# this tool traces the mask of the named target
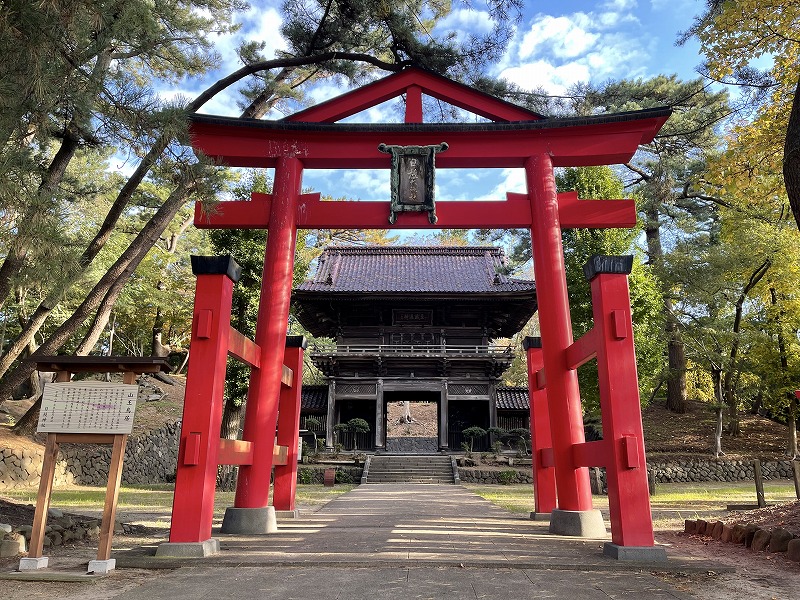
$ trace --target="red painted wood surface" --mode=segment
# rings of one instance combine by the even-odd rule
[[[218,460],[219,434],[221,424],[226,363],[229,345],[230,317],[233,283],[226,275],[198,275],[196,286],[194,311],[192,349],[189,360],[179,451],[169,542],[200,542],[210,539],[212,524]],[[198,337],[197,329],[200,324],[203,328],[204,337]],[[191,455],[187,462],[187,449]]]
[[[523,167],[529,156],[548,153],[554,166],[586,166],[627,162],[642,143],[650,142],[667,117],[656,117],[551,128],[519,128],[510,126],[500,129],[458,128],[414,131],[374,127],[358,129],[339,124],[305,129],[285,129],[261,126],[256,122],[221,117],[206,121],[197,116],[190,126],[192,145],[218,163],[230,166],[272,168],[281,157],[298,158],[307,169],[336,169],[390,168],[390,157],[377,149],[382,142],[400,145],[432,145],[446,141],[449,145],[448,151],[438,155],[436,160],[438,168],[494,168]]]
[[[494,121],[525,121],[542,119],[541,115],[484,93],[431,72],[413,68],[407,68],[400,72],[386,77],[289,116],[284,120],[299,122],[335,122],[408,92],[409,88],[415,87],[428,95]],[[420,105],[420,120],[406,122],[422,122]]]
[[[594,327],[598,333],[597,355],[600,398],[604,439],[608,452],[606,468],[612,541],[621,546],[653,546],[654,544],[637,373],[633,336],[618,337],[619,319],[624,318],[626,331],[632,331],[628,278],[626,274],[608,274],[600,273],[591,280]]]
[[[302,177],[302,166],[299,160],[292,158],[280,159],[276,171],[255,339],[255,343],[261,348],[261,367],[251,375],[244,426],[243,439],[254,443],[253,464],[240,467],[237,481],[235,506],[241,508],[264,508],[268,502],[281,381],[292,281],[297,225],[296,205],[299,197]]]
[[[580,397],[576,372],[566,368],[565,353],[573,341],[566,282],[560,223],[558,217],[558,201],[552,164],[547,154],[530,157],[526,164],[526,178],[532,209],[533,222],[531,232],[544,367],[546,372],[551,435],[556,467],[556,478],[559,510],[584,511],[593,508],[587,468],[574,465],[571,446],[584,442],[583,422]]]
[[[260,355],[261,349],[252,341],[232,327],[229,334],[229,354],[248,365],[257,368],[260,366]]]
[[[252,459],[253,447],[252,443],[242,440],[223,439],[219,439],[218,457],[217,461],[219,465],[247,465],[252,464]]]
[[[552,461],[545,465],[545,459],[552,455],[552,442],[550,432],[550,423],[547,390],[536,385],[536,373],[544,367],[542,348],[528,348],[527,353],[528,382],[532,446],[535,513],[550,513],[557,505],[555,474]]]
[[[506,200],[441,201],[437,203],[438,222],[434,225],[429,222],[426,214],[410,212],[400,213],[393,229],[451,229],[473,228],[478,224],[485,228],[530,228],[532,223],[530,202],[527,194],[508,193]],[[297,226],[301,229],[343,228],[352,229],[383,228],[388,227],[389,201],[336,201],[322,200],[319,193],[301,194],[297,208]],[[576,192],[558,193],[559,219],[561,228],[592,228],[633,227],[636,222],[636,208],[633,200],[579,200]],[[252,201],[228,201],[218,203],[211,214],[204,213],[200,202],[195,206],[195,225],[202,229],[247,229],[268,227],[272,197],[267,194],[253,194]]]
[[[287,447],[287,459],[285,465],[276,466],[274,470],[274,481],[273,504],[276,510],[294,510],[297,480],[297,469],[302,380],[299,376],[292,388],[282,388],[280,393],[277,432],[277,444]],[[290,347],[285,349],[284,363],[296,373],[301,373],[303,364],[303,349],[299,347]]]

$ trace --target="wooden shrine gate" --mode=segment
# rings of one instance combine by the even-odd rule
[[[573,341],[561,238],[563,228],[634,227],[637,218],[633,200],[579,200],[576,193],[557,194],[553,168],[627,162],[642,143],[650,143],[671,113],[667,108],[566,119],[547,118],[423,70],[408,69],[278,121],[266,121],[198,115],[191,116],[192,145],[222,165],[275,169],[273,194],[253,194],[251,201],[221,202],[210,215],[197,205],[195,223],[200,228],[266,228],[268,235],[255,342],[247,344],[252,372],[241,448],[247,459],[241,460],[233,510],[242,513],[237,531],[263,532],[279,413],[299,411],[300,370],[294,370],[292,401],[281,405],[284,352],[297,230],[323,228],[430,228],[527,228],[531,231],[541,325],[541,342],[529,345],[532,425],[536,445],[537,513],[550,512],[550,532],[591,537],[605,531],[599,511],[593,510],[587,467],[603,465],[607,468],[613,537],[604,552],[618,558],[660,558],[664,550],[654,548],[626,276],[617,257],[598,258],[591,268],[595,328],[577,342]],[[215,471],[220,460],[219,418],[222,384],[229,344],[218,343],[208,352],[197,349],[218,327],[229,328],[229,280],[218,274],[213,292],[202,292],[199,277],[187,392],[170,539],[163,553],[198,545],[209,547]],[[433,165],[451,168],[525,168],[527,194],[509,193],[504,201],[451,201],[434,204]],[[388,168],[392,168],[392,202],[322,201],[320,193],[301,193],[302,170],[325,168]],[[585,443],[576,367],[596,355],[598,360],[605,441]],[[342,119],[402,94],[406,100],[405,124],[339,124]],[[423,123],[423,93],[487,119],[476,123]],[[276,473],[276,508],[279,487]]]

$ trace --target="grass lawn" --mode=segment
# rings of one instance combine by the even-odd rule
[[[656,495],[651,497],[651,505],[655,530],[682,529],[684,519],[693,519],[724,515],[728,504],[756,504],[755,488],[753,482],[730,483],[704,482],[702,483],[688,483],[658,484],[656,490]],[[507,510],[517,513],[528,513],[534,510],[533,492],[531,485],[486,485],[464,484],[464,487]],[[793,482],[788,480],[765,482],[765,496],[768,503],[794,501],[796,497]],[[594,507],[600,509],[608,519],[608,500],[607,496],[593,496]]]
[[[169,527],[173,496],[172,486],[168,484],[154,485],[121,486],[117,508],[119,518],[153,527]],[[84,514],[97,514],[102,512],[105,495],[105,487],[71,486],[53,489],[50,506],[69,512]],[[296,505],[302,510],[313,511],[340,495],[354,488],[354,485],[337,484],[333,487],[325,487],[321,485],[297,485]],[[3,490],[0,495],[9,500],[25,504],[36,504],[37,488],[22,488],[24,489]],[[215,495],[215,519],[221,519],[226,508],[234,504],[234,492],[225,492],[217,491]]]

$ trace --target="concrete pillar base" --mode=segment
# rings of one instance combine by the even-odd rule
[[[536,521],[551,521],[551,513],[535,512],[530,512],[530,519]]]
[[[19,568],[18,566],[19,571],[28,571],[46,568],[48,567],[49,558],[45,556],[33,558],[31,557],[25,557],[20,559]]]
[[[155,556],[161,558],[202,558],[218,554],[220,550],[219,540],[215,538],[211,538],[202,542],[163,543],[158,546]]]
[[[603,554],[617,560],[628,561],[655,562],[665,562],[668,560],[666,550],[662,547],[651,546],[647,547],[635,546],[622,546],[609,542],[605,542],[603,550]]]
[[[596,509],[584,511],[571,511],[558,509],[554,509],[551,514],[549,532],[558,535],[571,536],[589,538],[605,538],[607,535],[601,512]]]
[[[293,510],[275,510],[276,519],[280,520],[287,519],[298,519],[300,516],[300,512],[297,508]]]
[[[244,508],[230,507],[226,509],[221,528],[221,533],[236,534],[265,534],[277,532],[277,521],[274,505],[262,508]]]
[[[104,575],[109,573],[115,569],[116,559],[108,559],[106,560],[90,560],[88,564],[87,573],[93,573],[96,575]]]

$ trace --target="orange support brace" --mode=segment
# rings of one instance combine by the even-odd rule
[[[526,351],[528,372],[529,392],[531,443],[532,447],[535,511],[536,515],[550,513],[556,506],[556,492],[555,471],[554,467],[547,392],[544,386],[537,385],[538,375],[543,367],[543,359],[540,338],[526,337],[523,341],[523,346]]]
[[[276,465],[274,469],[274,481],[273,504],[276,510],[294,510],[296,489],[301,399],[303,354],[307,344],[306,340],[301,336],[292,336],[287,339],[283,363],[295,373],[294,384],[290,387],[283,387],[280,393],[277,432],[277,443],[287,448],[286,464]]]
[[[203,542],[211,538],[219,445],[219,433],[221,425],[226,362],[229,346],[230,318],[233,284],[239,279],[241,270],[231,257],[204,257],[192,256],[192,269],[197,276],[192,337],[183,414],[170,534],[170,543]]]
[[[652,547],[654,543],[635,355],[632,332],[628,278],[634,257],[594,256],[583,269],[591,285],[594,325],[598,338],[597,353],[600,399],[605,450],[607,455],[604,460],[606,468],[612,541],[615,546]]]

